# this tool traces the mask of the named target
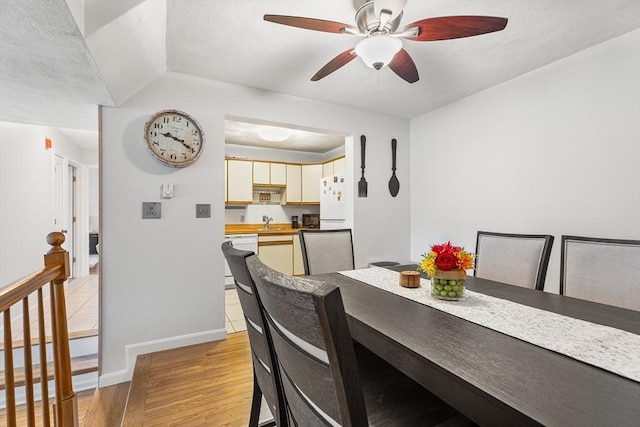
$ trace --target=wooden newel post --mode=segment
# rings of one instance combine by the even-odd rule
[[[44,256],[45,266],[54,265],[59,265],[63,267],[59,275],[51,281],[51,307],[55,381],[56,400],[55,407],[55,423],[56,427],[78,426],[77,407],[76,395],[73,390],[66,309],[64,290],[64,283],[70,275],[69,253],[61,247],[65,240],[64,234],[60,232],[52,232],[47,235],[47,243],[52,247]]]

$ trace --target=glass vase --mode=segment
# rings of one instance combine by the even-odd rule
[[[466,272],[465,270],[454,270],[446,271],[436,270],[431,279],[431,296],[439,299],[455,301],[460,300],[464,297]]]

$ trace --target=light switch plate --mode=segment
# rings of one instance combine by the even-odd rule
[[[196,204],[196,218],[210,218],[211,216],[211,205],[209,204]]]
[[[142,202],[142,219],[161,219],[161,202]]]
[[[162,197],[165,198],[172,198],[174,194],[174,188],[173,184],[163,184],[161,188]]]

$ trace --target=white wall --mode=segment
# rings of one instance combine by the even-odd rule
[[[136,354],[221,337],[224,332],[223,291],[224,262],[220,247],[224,237],[224,115],[231,115],[334,131],[347,135],[368,135],[367,178],[369,182],[369,198],[355,198],[349,212],[348,225],[353,224],[356,264],[361,267],[371,261],[385,259],[405,259],[409,256],[408,192],[409,120],[234,85],[166,73],[118,108],[104,108],[102,119],[102,222],[101,249],[102,257],[102,366],[101,386],[128,380]],[[175,169],[162,165],[150,157],[142,139],[144,124],[153,113],[169,107],[191,113],[202,126],[207,138],[205,150],[196,164],[184,169]],[[395,137],[400,141],[398,155],[398,176],[401,183],[400,195],[393,199],[389,194],[387,184],[391,174],[390,140]],[[142,201],[162,201],[162,220],[141,220]],[[359,141],[356,160],[351,137],[347,139],[345,153],[352,161],[347,167],[347,177],[352,176],[356,167],[359,179]],[[212,203],[212,219],[195,219],[195,203]],[[168,200],[159,200],[160,184],[169,182],[175,184],[175,196]],[[357,194],[357,180],[352,180],[353,195]]]
[[[53,193],[52,172],[54,151],[73,160],[82,159],[82,150],[57,129],[49,127],[0,122],[0,234],[2,238],[0,245],[0,287],[13,282],[43,267],[43,254],[50,248],[45,239],[47,234],[53,231],[60,231],[53,224]],[[52,139],[53,150],[45,150],[45,138]]]
[[[560,238],[564,234],[617,238],[640,239],[640,30],[636,30],[454,103],[416,118],[411,121],[411,236],[411,257],[415,262],[433,244],[449,240],[474,251],[477,230],[505,232],[552,234],[555,240],[546,282],[546,291],[559,292]]]

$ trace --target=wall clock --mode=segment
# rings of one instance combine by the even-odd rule
[[[194,163],[199,157],[203,151],[205,139],[203,130],[196,120],[187,113],[176,110],[163,110],[152,115],[145,125],[145,139],[149,152],[158,160],[164,164],[174,167],[185,167]]]

